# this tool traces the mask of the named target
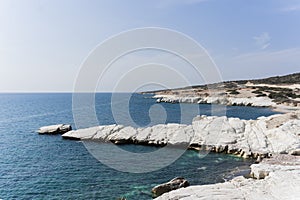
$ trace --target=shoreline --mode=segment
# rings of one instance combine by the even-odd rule
[[[300,105],[298,106],[287,105],[283,104],[278,104],[271,101],[273,100],[266,97],[256,97],[244,98],[234,97],[236,98],[231,97],[227,98],[228,97],[212,96],[203,97],[199,96],[192,96],[188,97],[184,96],[180,96],[165,94],[167,95],[158,94],[160,95],[154,94],[153,94],[152,98],[156,99],[157,104],[158,103],[177,103],[200,104],[213,104],[217,105],[234,106],[245,106],[261,108],[268,108],[274,111],[284,113],[294,112],[300,110]]]
[[[241,157],[248,158],[268,157],[269,153],[283,153],[292,154],[300,146],[299,136],[297,131],[300,130],[300,111],[283,114],[277,114],[266,117],[260,117],[255,120],[242,120],[238,118],[209,116],[204,115],[195,117],[191,125],[170,123],[172,124],[159,124],[151,127],[137,128],[113,124],[113,125],[98,126],[89,128],[70,131],[61,136],[66,139],[89,140],[113,142],[115,144],[140,144],[156,146],[163,146],[167,145],[176,146],[184,146],[192,148],[208,150],[214,152],[224,152],[230,154],[240,155]]]
[[[272,77],[264,79],[232,81],[187,87],[183,88],[169,89],[154,91],[144,92],[141,94],[152,94],[157,103],[165,102],[166,103],[172,103],[211,104],[218,104],[230,106],[240,106],[263,107],[267,107],[275,111],[286,113],[300,110],[300,73],[277,77]]]
[[[242,176],[238,176],[230,180],[223,183],[220,183],[205,185],[190,186],[185,188],[180,188],[164,194],[156,198],[156,200],[181,199],[247,199],[251,200],[262,199],[285,199],[283,200],[299,199],[300,187],[299,183],[300,179],[300,157],[296,156],[277,154],[270,158],[265,159],[258,164],[253,164],[250,166],[251,172],[251,178],[246,178]]]
[[[295,112],[300,110],[300,107],[296,107],[281,105],[276,106],[278,107],[269,107],[272,111],[279,112],[284,114],[286,113]]]
[[[209,116],[197,116],[193,121],[192,125],[173,124],[157,125],[152,127],[142,128],[125,127],[120,125],[116,125],[100,126],[70,131],[61,136],[66,139],[77,139],[112,142],[116,144],[124,144],[128,143],[157,146],[164,146],[170,143],[173,147],[189,144],[189,149],[200,150],[207,150],[211,152],[230,154],[248,159],[252,158],[255,159],[257,164],[250,165],[251,172],[249,179],[242,176],[237,176],[230,180],[223,183],[218,183],[210,185],[200,185],[177,189],[164,194],[156,198],[158,200],[166,200],[172,198],[179,199],[188,197],[193,198],[198,198],[200,194],[203,199],[214,199],[211,194],[221,193],[224,199],[240,198],[245,196],[245,193],[250,193],[254,191],[268,197],[273,195],[272,191],[264,193],[262,189],[270,185],[274,190],[283,191],[279,187],[281,183],[288,184],[296,184],[291,176],[295,177],[300,176],[300,111],[283,114],[277,114],[266,117],[260,117],[255,120],[242,120],[238,118],[233,118]],[[288,157],[288,170],[284,167],[280,167],[287,163],[282,158],[282,163],[277,162],[280,157]],[[193,135],[192,140],[188,143],[188,139],[179,136],[188,134]],[[298,196],[297,192],[290,190],[290,195],[294,194]],[[279,175],[286,178],[277,180]],[[249,196],[249,199],[257,199],[258,197],[253,198]],[[265,165],[265,160],[270,163]],[[236,194],[235,191],[241,191]]]
[[[286,177],[282,183],[287,184],[296,184],[290,177],[300,177],[300,131],[300,107],[296,106],[273,104],[266,107],[281,113],[265,117],[260,117],[254,120],[245,120],[231,117],[201,116],[195,117],[191,125],[179,124],[161,124],[150,127],[142,128],[136,128],[119,125],[112,125],[100,126],[68,131],[61,136],[65,139],[82,140],[88,140],[106,142],[111,142],[118,145],[127,144],[133,144],[155,146],[163,147],[168,145],[175,148],[182,147],[198,151],[204,150],[216,153],[222,153],[229,154],[249,159],[256,159],[255,164],[250,165],[250,177],[238,176],[224,182],[208,185],[203,185],[191,186],[174,190],[156,198],[159,200],[164,200],[172,198],[179,199],[188,197],[195,198],[200,194],[203,199],[213,199],[210,193],[221,193],[225,199],[237,198],[241,198],[252,191],[256,191],[262,195],[269,197],[273,195],[272,191],[264,193],[261,189],[269,186],[276,190],[280,191],[278,180],[278,173],[281,177]],[[257,98],[252,98],[252,103],[246,102],[245,106],[259,107],[252,104],[258,103]],[[193,103],[190,97],[186,97],[179,103]],[[288,159],[288,171],[283,166],[286,164],[284,159]],[[220,103],[222,98],[212,99]],[[174,98],[170,101],[166,99],[168,103],[174,103]],[[284,162],[277,162],[278,158],[282,158]],[[300,195],[291,190],[290,194]],[[236,191],[240,191],[235,195],[231,195]],[[256,199],[259,197],[253,198],[250,195],[249,199]],[[160,100],[163,96],[159,96],[160,102],[165,102]],[[261,188],[255,187],[258,183]],[[265,160],[270,163],[265,165]]]
[[[189,186],[168,192],[155,199],[159,200],[176,199],[261,199],[295,199],[300,196],[300,94],[299,73],[290,75],[257,80],[231,81],[222,83],[150,92],[144,92],[140,94],[147,94],[151,93],[158,103],[164,102],[169,103],[216,104],[235,106],[266,107],[282,114],[277,114],[266,117],[260,117],[254,120],[245,120],[231,117],[203,116],[205,115],[195,117],[191,125],[177,124],[161,124],[150,127],[142,128],[127,127],[116,124],[69,131],[61,135],[65,139],[87,140],[109,142],[119,145],[126,144],[134,144],[156,146],[184,147],[198,151],[204,150],[217,153],[229,154],[247,159],[256,159],[255,164],[250,165],[250,177],[238,176],[221,183],[206,185]]]

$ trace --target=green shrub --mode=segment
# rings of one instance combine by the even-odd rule
[[[263,94],[262,91],[258,90],[254,90],[256,91],[252,91],[252,93],[257,94]]]
[[[241,93],[236,90],[229,90],[226,92],[229,92],[229,94],[236,95]]]
[[[263,97],[268,96],[266,94],[262,93],[255,96],[258,97]]]

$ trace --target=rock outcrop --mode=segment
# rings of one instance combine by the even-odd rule
[[[294,200],[299,199],[300,193],[300,156],[284,155],[275,155],[269,159],[265,159],[259,164],[255,164],[251,165],[251,175],[255,178],[245,178],[242,176],[237,177],[227,182],[209,185],[191,186],[166,193],[155,199],[158,200],[165,200],[174,199],[178,200],[195,199],[203,200],[205,199],[209,200],[220,199],[228,200],[233,199],[245,199],[250,200],[263,199],[267,199]]]
[[[188,144],[193,136],[194,132],[191,125],[173,124],[160,124],[151,127],[141,128],[126,127],[121,125],[113,125],[99,126],[85,129],[81,129],[68,132],[62,135],[63,138],[70,139],[83,139],[105,141],[107,142],[110,141],[117,144],[124,143],[132,143],[150,145],[154,145],[163,146],[167,144],[173,145]]]
[[[124,143],[165,146],[163,145],[187,145],[191,148],[208,150],[214,152],[220,152],[238,155],[247,158],[251,157],[258,158],[268,157],[271,153],[292,154],[298,154],[300,145],[300,112],[291,113],[274,115],[267,117],[261,117],[256,120],[242,120],[238,118],[233,118],[210,116],[199,116],[194,119],[192,125],[174,124],[162,124],[144,128],[125,127],[121,125],[115,125],[101,126],[77,130],[68,132],[62,135],[63,138],[89,140],[96,140],[108,142],[110,141],[117,144]]]
[[[71,125],[63,124],[59,124],[57,125],[45,126],[38,129],[37,132],[40,134],[62,134],[67,132],[71,130],[72,130],[72,129]]]
[[[152,97],[157,99],[157,103],[163,102],[170,103],[188,103],[209,104],[219,104],[226,105],[245,106],[266,107],[271,107],[276,106],[276,103],[272,101],[273,100],[267,97],[248,97],[250,98],[245,97],[243,98],[239,97],[234,97],[214,96],[187,96],[167,95],[156,95]]]
[[[181,188],[182,188],[186,187],[190,185],[189,182],[185,179],[181,177],[177,177],[173,179],[166,183],[161,184],[156,186],[152,189],[152,195],[153,197],[157,197],[167,192]]]
[[[300,86],[298,78],[300,73],[297,74],[289,75],[285,77],[272,77],[265,79],[255,80],[251,80],[229,81],[217,83],[172,89],[144,92],[144,94],[154,94],[153,98],[157,99],[158,103],[162,102],[171,103],[182,103],[215,104],[247,106],[269,107],[286,112],[290,112],[292,110],[300,110]],[[287,77],[293,77],[289,81]],[[284,82],[279,81],[284,79]]]

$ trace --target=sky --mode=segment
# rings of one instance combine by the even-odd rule
[[[192,38],[205,48],[217,66],[223,80],[250,79],[300,72],[300,0],[253,0],[249,1],[239,0],[162,0],[158,1],[134,0],[50,0],[0,0],[0,92],[68,92],[73,91],[76,79],[83,63],[92,50],[109,37],[130,29],[146,27],[159,27],[166,28],[181,32]],[[191,84],[202,84],[201,80],[194,79]],[[102,89],[109,91],[110,87]]]

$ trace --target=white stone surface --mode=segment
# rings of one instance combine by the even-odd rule
[[[38,129],[37,132],[40,134],[55,134],[64,133],[72,129],[71,125],[63,124],[59,124],[55,125],[45,126]]]
[[[255,155],[263,155],[269,153],[291,153],[300,148],[300,111],[292,113],[262,117],[256,120],[242,120],[237,118],[233,118],[209,116],[199,116],[194,119],[192,125],[172,124],[160,124],[152,127],[142,128],[125,127],[120,125],[112,125],[95,127],[67,132],[62,136],[66,138],[83,139],[90,139],[106,141],[117,141],[143,143],[156,145],[173,144],[171,145],[187,144],[191,144],[199,146],[206,145],[206,146],[215,147],[217,152],[226,149],[227,153],[233,153],[245,157],[257,157]]]
[[[254,84],[250,82],[246,83],[245,86],[251,87],[255,86],[256,87],[262,87],[277,88],[281,88],[294,89],[298,89],[300,88],[300,84],[296,84],[284,85],[266,84]]]
[[[192,186],[172,191],[164,194],[155,200],[192,200],[196,199],[203,200],[229,200],[234,199],[241,200],[239,199],[252,200],[262,199],[271,200],[295,200],[299,199],[300,195],[300,157],[285,155],[277,155],[272,158],[263,160],[260,164],[255,164],[251,166],[251,172],[256,177],[260,177],[259,180],[251,178],[247,179],[241,176],[235,178],[227,182],[208,185]]]
[[[234,105],[250,106],[265,107],[269,107],[276,106],[276,103],[272,102],[272,99],[271,99],[267,97],[243,97],[245,98],[239,97],[235,97],[215,96],[206,96],[208,97],[201,96],[197,97],[193,96],[187,97],[188,96],[183,96],[166,94],[164,95],[154,95],[153,98],[156,98],[158,103],[160,102],[177,103],[177,102],[182,103],[198,103],[213,104]]]

